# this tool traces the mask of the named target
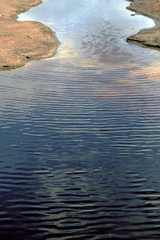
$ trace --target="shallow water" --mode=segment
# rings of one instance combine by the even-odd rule
[[[160,239],[160,186],[159,177],[160,165],[159,161],[160,157],[159,143],[160,139],[160,111],[159,52],[126,43],[125,38],[142,28],[154,25],[153,20],[140,16],[130,16],[131,12],[125,9],[129,3],[122,1],[84,0],[77,2],[70,0],[47,0],[41,5],[20,16],[20,20],[35,19],[44,23],[53,28],[62,44],[53,58],[28,63],[25,67],[10,71],[0,72],[0,115],[1,133],[0,142],[1,146],[0,159],[0,235],[1,239],[48,240],[53,239],[70,240],[91,239],[95,240],[118,239]]]

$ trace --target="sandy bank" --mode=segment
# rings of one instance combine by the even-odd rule
[[[148,47],[155,48],[159,49],[160,47],[160,1],[158,0],[132,0],[130,6],[127,8],[129,9],[149,17],[155,20],[156,26],[152,28],[146,29],[144,29],[138,32],[138,33],[127,38],[127,41],[130,41],[138,43]]]
[[[8,1],[4,0],[0,0],[0,70],[6,69],[10,69],[22,66],[30,59],[37,59],[49,57],[53,55],[59,45],[59,42],[55,35],[55,34],[52,30],[41,23],[37,22],[25,21],[16,21],[17,17],[19,13],[24,12],[28,10],[32,7],[40,4],[42,0],[10,0]]]

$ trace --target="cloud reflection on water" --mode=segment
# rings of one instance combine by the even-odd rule
[[[125,1],[103,1],[95,0],[93,1],[83,0],[75,4],[75,0],[68,0],[70,1],[63,0],[59,2],[58,0],[52,0],[44,1],[44,4],[30,10],[29,12],[21,14],[19,18],[21,20],[34,20],[36,19],[43,22],[53,29],[56,33],[61,42],[59,49],[54,57],[57,58],[61,58],[62,61],[66,61],[68,58],[75,62],[76,61],[75,57],[84,58],[90,58],[102,61],[102,62],[111,63],[119,62],[134,61],[136,51],[138,57],[138,50],[131,46],[129,47],[125,40],[129,35],[134,33],[144,27],[150,27],[154,25],[154,23],[151,19],[138,15],[131,17],[131,12],[126,10],[126,7],[129,3]],[[130,31],[131,27],[134,27],[134,31]]]
[[[17,236],[17,231],[23,224],[22,235],[28,233],[28,239],[34,234],[34,239],[52,239],[59,238],[64,240],[74,238],[86,239],[98,236],[104,239],[117,237],[130,239],[130,237],[149,239],[151,228],[147,229],[150,223],[153,231],[157,233],[154,223],[159,217],[159,207],[158,202],[152,210],[146,202],[152,200],[152,205],[160,193],[159,184],[159,158],[160,86],[159,82],[148,81],[147,73],[152,72],[152,68],[147,68],[155,61],[159,59],[159,54],[153,56],[153,51],[130,45],[124,41],[129,32],[134,20],[141,19],[137,16],[132,18],[129,11],[122,9],[121,1],[110,1],[86,0],[78,1],[51,0],[46,2],[51,3],[50,13],[51,23],[47,17],[48,10],[44,10],[42,5],[30,11],[26,17],[36,17],[53,27],[63,43],[53,58],[30,62],[23,68],[7,72],[0,72],[0,83],[1,163],[1,207],[1,226],[7,222],[10,231],[6,230],[5,234],[15,234],[15,239],[24,239],[24,236]],[[112,15],[111,9],[113,5],[121,11],[113,10],[116,14]],[[143,21],[139,26],[145,25],[146,18],[142,17]],[[67,5],[71,3],[74,3],[73,9]],[[64,12],[63,8],[69,11]],[[7,238],[12,239],[13,235]],[[125,19],[125,14],[129,15]],[[104,8],[109,3],[108,7]]]

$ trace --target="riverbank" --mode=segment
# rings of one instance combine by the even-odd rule
[[[16,68],[25,65],[26,62],[32,59],[39,59],[49,57],[53,55],[60,43],[56,37],[54,32],[49,28],[41,23],[32,21],[17,21],[17,15],[28,10],[32,7],[37,6],[43,2],[40,0],[11,0],[6,2],[6,0],[1,0],[0,17],[0,30],[1,28],[0,35],[0,70]]]
[[[129,7],[127,7],[129,10],[134,11],[138,13],[146,16],[152,18],[155,22],[155,26],[151,28],[147,29],[144,29],[140,31],[136,34],[128,37],[127,40],[129,42],[134,42],[142,45],[148,47],[155,48],[159,49],[160,47],[160,2],[157,0],[132,0],[132,1]]]

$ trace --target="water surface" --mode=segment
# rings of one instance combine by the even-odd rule
[[[0,159],[0,236],[3,240],[7,239],[46,240],[54,239],[69,240],[91,239],[95,240],[118,239],[160,239],[160,186],[159,182],[160,160],[159,144],[160,140],[160,113],[159,52],[126,43],[126,37],[144,27],[154,26],[153,20],[137,15],[133,17],[126,7],[129,3],[123,1],[83,0],[79,2],[71,0],[47,0],[41,5],[20,16],[20,20],[34,20],[41,21],[52,28],[62,43],[54,57],[44,60],[29,62],[25,67],[11,71],[0,72],[0,117],[1,133],[0,142],[1,146]]]

